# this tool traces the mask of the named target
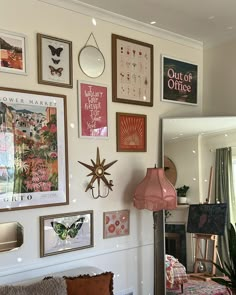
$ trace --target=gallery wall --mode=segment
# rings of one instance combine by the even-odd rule
[[[77,267],[81,265],[90,265],[115,272],[115,292],[132,289],[137,294],[153,294],[153,228],[152,213],[145,210],[139,211],[133,207],[132,200],[135,187],[142,179],[146,172],[146,167],[161,166],[161,118],[176,116],[198,116],[202,114],[203,49],[197,42],[166,32],[155,30],[149,25],[143,26],[138,23],[114,15],[110,16],[99,11],[78,6],[68,1],[59,1],[60,7],[56,6],[55,1],[21,0],[1,0],[2,13],[0,20],[0,29],[24,34],[27,38],[28,75],[19,75],[0,72],[0,87],[6,87],[66,95],[68,143],[69,205],[24,210],[0,212],[0,223],[15,221],[21,223],[24,228],[24,244],[16,251],[0,253],[0,283],[15,281],[20,281],[26,278],[40,276],[60,270]],[[111,52],[111,33],[153,44],[154,48],[154,100],[153,107],[112,102],[111,96],[112,92],[111,75],[112,71]],[[40,258],[39,216],[80,211],[93,210],[94,214],[94,247],[52,256]],[[73,75],[73,89],[37,84],[37,48],[36,33],[40,33],[72,41]],[[79,129],[77,91],[77,80],[105,84],[108,88],[108,121],[109,137],[105,139],[91,138],[87,139],[79,137]],[[198,65],[198,102],[195,106],[161,101],[161,54],[193,63]],[[122,112],[142,114],[147,115],[147,152],[116,152],[116,112]],[[96,147],[99,147],[101,159],[106,159],[106,163],[118,160],[109,170],[114,184],[113,190],[107,198],[94,200],[85,189],[90,178],[85,176],[90,172],[84,167],[78,164],[78,160],[89,164],[91,159],[96,160]],[[84,75],[78,66],[78,55],[80,50],[85,44],[91,32],[95,35],[97,43],[105,58],[106,67],[104,72],[98,79],[91,79]],[[130,235],[107,239],[103,239],[103,213],[107,211],[130,209]],[[97,25],[92,25],[92,17],[96,17]]]

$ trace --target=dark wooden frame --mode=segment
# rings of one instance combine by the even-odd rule
[[[38,208],[44,207],[65,205],[69,204],[69,190],[68,185],[69,181],[68,176],[68,164],[67,141],[67,118],[66,99],[65,95],[58,94],[54,94],[43,92],[32,91],[19,89],[8,88],[4,87],[0,87],[0,106],[2,101],[6,105],[8,98],[7,94],[2,94],[6,96],[1,98],[1,91],[10,92],[9,100],[9,104],[13,104],[12,101],[17,100],[16,104],[25,104],[25,100],[29,100],[36,102],[36,97],[39,96],[37,100],[40,100],[40,96],[46,96],[45,101],[50,106],[50,97],[52,97],[51,103],[54,104],[58,103],[57,99],[61,101],[61,107],[60,111],[64,120],[65,121],[61,123],[65,132],[59,135],[64,139],[64,143],[63,150],[61,150],[61,156],[64,156],[64,160],[63,165],[65,170],[65,174],[64,183],[65,189],[64,193],[65,197],[63,201],[59,202],[55,201],[54,203],[46,203],[29,205],[31,199],[27,198],[33,194],[37,194],[37,192],[29,193],[25,197],[22,192],[20,196],[12,194],[10,199],[6,197],[2,196],[0,200],[0,211],[19,210]],[[1,208],[1,202],[9,202],[5,206]],[[17,201],[21,203],[16,207],[12,206]],[[26,94],[26,97],[22,96],[22,94]],[[32,200],[34,199],[32,196]]]
[[[38,33],[37,34],[37,50],[38,74],[38,82],[39,84],[43,84],[61,87],[72,88],[73,86],[73,73],[72,52],[72,42],[70,41],[54,37]],[[44,59],[43,52],[42,43],[42,39],[52,40],[53,41],[68,45],[69,50],[68,51],[68,61],[66,61],[68,64],[68,79],[68,83],[59,82],[55,81],[46,80],[43,76]],[[54,67],[58,69],[60,67],[57,63]]]
[[[113,34],[112,35],[112,101],[114,102],[118,102],[139,105],[148,106],[152,107],[153,105],[153,45],[132,39],[125,37]],[[122,40],[130,43],[130,46],[137,46],[136,50],[137,49],[141,47],[138,46],[146,47],[147,50],[150,50],[150,56],[147,57],[151,59],[150,60],[147,67],[149,67],[148,72],[150,76],[150,80],[149,87],[150,98],[146,101],[139,99],[130,99],[124,96],[122,97],[118,97],[118,90],[117,92],[118,87],[117,66],[118,62],[117,49],[118,51],[117,45],[117,41],[118,41]],[[137,75],[140,72],[136,71]],[[142,87],[141,90],[139,91],[142,91]],[[144,66],[144,64],[141,65]]]
[[[120,112],[116,113],[116,131],[117,147],[117,151],[120,152],[146,152],[147,150],[147,116],[143,114],[123,113],[118,113]],[[144,134],[142,139],[144,144],[143,145],[139,147],[134,145],[127,145],[127,147],[122,147],[122,141],[121,134],[120,134],[122,130],[121,129],[121,119],[122,117],[133,118],[139,118],[143,119],[143,130]],[[126,127],[131,128],[132,126],[130,122],[127,122],[127,123]]]
[[[40,216],[40,257],[44,257],[72,251],[86,249],[94,246],[94,227],[93,214],[93,210],[87,210],[89,211],[84,211],[69,213],[63,213],[51,215],[44,216]],[[75,217],[75,221],[78,217],[80,217],[84,215],[89,215],[90,229],[90,235],[89,244],[87,245],[81,246],[77,246],[73,247],[73,243],[71,243],[72,247],[70,248],[69,249],[68,244],[64,245],[65,249],[63,251],[63,245],[58,246],[59,249],[52,252],[47,252],[46,254],[45,243],[47,242],[45,236],[45,228],[47,228],[48,230],[49,225],[45,226],[45,224],[48,220],[52,220],[57,221],[57,219],[59,219],[69,217]],[[57,235],[53,229],[53,226],[52,229],[52,233],[56,239]],[[61,241],[66,243],[66,240],[61,240]],[[81,228],[78,233],[79,234],[80,232],[83,228]],[[61,223],[61,219],[57,222]],[[52,227],[51,223],[50,224]],[[73,242],[72,238],[71,239]]]

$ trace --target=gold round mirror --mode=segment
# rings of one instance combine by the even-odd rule
[[[83,73],[89,77],[94,78],[101,76],[105,69],[105,61],[104,57],[102,53],[97,47],[89,45],[83,47],[80,52],[79,55],[79,64],[81,69]]]

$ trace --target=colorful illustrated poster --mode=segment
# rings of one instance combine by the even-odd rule
[[[79,82],[79,95],[80,117],[80,137],[108,137],[108,129],[107,108],[107,87],[103,85],[91,84],[84,82]]]
[[[129,233],[129,210],[119,210],[121,211],[104,212],[104,238],[118,237],[121,236],[128,235]]]
[[[162,59],[162,100],[165,101],[180,103],[196,105],[197,103],[198,69],[198,65],[192,64],[182,61],[177,60],[163,56]]]
[[[66,160],[66,154],[64,106],[65,101],[65,96],[54,96],[49,94],[4,88],[0,88],[0,210],[13,210],[62,204],[67,203]]]

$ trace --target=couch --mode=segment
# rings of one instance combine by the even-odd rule
[[[41,277],[32,281],[27,281],[20,283],[12,285],[4,285],[0,286],[0,295],[76,295],[80,294],[87,295],[113,295],[113,272],[103,272],[97,268],[91,267],[82,267],[77,269],[76,269],[53,274],[54,275],[49,274],[45,277]]]

